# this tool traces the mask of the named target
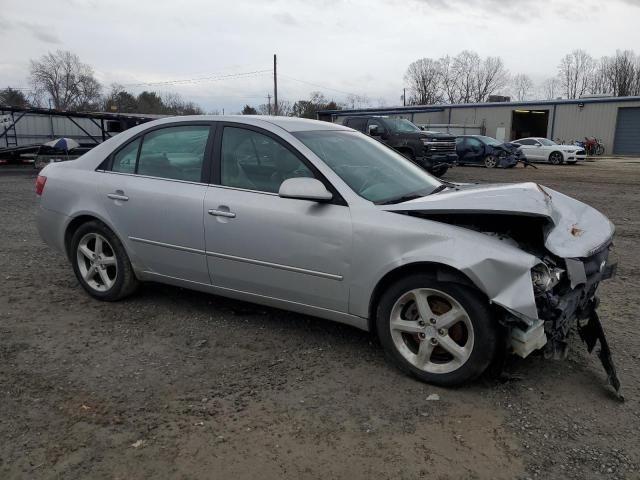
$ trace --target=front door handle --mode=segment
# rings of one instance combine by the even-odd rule
[[[123,194],[124,193],[120,191],[116,193],[111,193],[107,194],[107,197],[114,200],[128,201],[129,199],[129,197]]]
[[[228,211],[212,209],[209,209],[208,212],[209,215],[222,217],[231,218],[235,218],[236,214],[232,212]]]

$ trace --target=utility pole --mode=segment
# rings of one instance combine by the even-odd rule
[[[406,88],[403,88],[403,97],[402,95],[403,101],[403,106],[406,106]]]
[[[278,105],[277,84],[277,58],[275,53],[273,56],[273,64],[274,86],[274,115],[278,116]]]

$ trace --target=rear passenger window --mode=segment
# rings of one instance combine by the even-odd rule
[[[115,172],[128,173],[134,173],[135,171],[137,154],[140,142],[140,139],[136,139],[125,146],[115,154],[111,170]]]
[[[198,182],[201,181],[202,168],[204,160],[205,152],[210,130],[208,126],[181,126],[179,127],[170,127],[153,131],[144,136],[136,171],[139,175],[143,175],[163,178]]]

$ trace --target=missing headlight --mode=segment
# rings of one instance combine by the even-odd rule
[[[538,292],[546,292],[554,288],[560,281],[564,273],[563,269],[553,267],[551,268],[544,263],[541,263],[532,268],[531,273],[534,290]]]

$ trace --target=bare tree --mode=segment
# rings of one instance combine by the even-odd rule
[[[409,104],[432,104],[442,102],[441,87],[441,68],[438,61],[428,58],[424,58],[411,63],[408,68],[404,78],[408,85],[410,94],[409,99]]]
[[[48,96],[56,109],[72,110],[80,108],[89,109],[98,105],[100,101],[101,84],[96,80],[92,67],[81,62],[78,56],[68,51],[59,50],[54,53],[49,52],[38,61],[31,60],[30,71],[31,81],[36,91],[41,92]]]
[[[622,51],[618,50],[613,58],[608,60],[608,74],[611,91],[615,96],[627,96],[640,95],[640,58],[632,51],[628,50]]]
[[[476,99],[476,82],[481,66],[481,59],[477,53],[466,50],[460,53],[453,59],[452,72],[456,78],[456,89],[457,94],[456,103],[470,103]]]
[[[560,92],[561,86],[560,81],[557,77],[553,77],[546,80],[542,83],[542,94],[543,98],[548,99],[555,99],[560,96]]]
[[[488,57],[482,61],[476,64],[477,70],[474,71],[475,77],[474,102],[485,102],[488,97],[500,89],[506,86],[508,79],[508,73],[501,58],[497,57]]]
[[[459,103],[458,82],[458,76],[459,72],[455,69],[455,61],[448,55],[439,59],[439,63],[441,75],[440,74],[442,92],[444,100],[449,103]]]
[[[371,101],[369,97],[365,95],[349,94],[346,98],[345,105],[352,109],[359,108],[365,108],[371,106]]]
[[[285,100],[279,100],[278,105],[278,112],[280,116],[292,116],[293,114],[293,105],[291,101]]]
[[[588,88],[588,93],[593,94],[605,94],[611,91],[611,80],[610,76],[611,70],[611,59],[608,57],[603,57],[598,61],[594,61],[594,66]]]
[[[593,58],[589,54],[583,50],[575,50],[562,59],[558,68],[559,72],[559,77],[566,97],[571,99],[578,98],[587,93],[592,77],[594,66]]]
[[[529,97],[533,90],[534,84],[531,78],[527,75],[521,73],[513,76],[511,83],[515,98],[519,101],[523,101]]]

